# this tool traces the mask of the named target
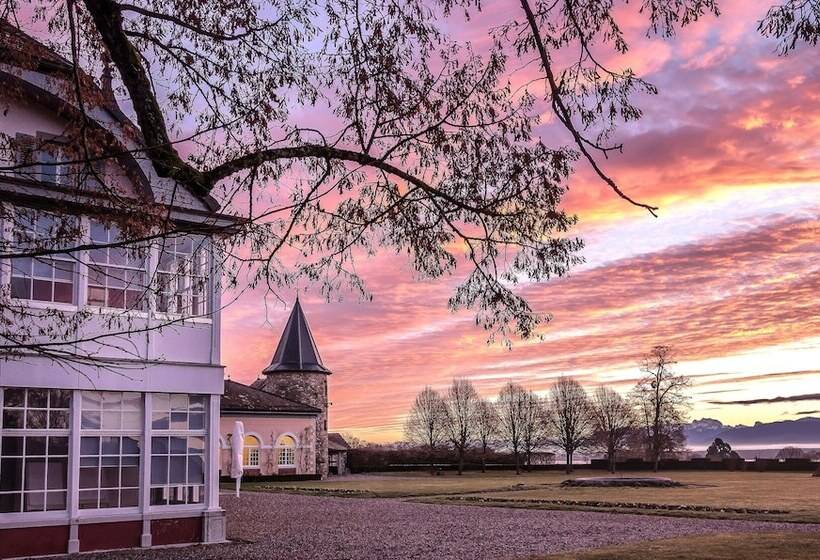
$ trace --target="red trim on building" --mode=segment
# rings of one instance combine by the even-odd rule
[[[60,554],[65,554],[68,549],[68,543],[70,530],[68,525],[58,526],[16,528],[0,529],[0,558],[8,558]]]
[[[98,550],[104,550],[139,547],[142,528],[142,521],[129,521],[125,522],[115,522],[88,524],[82,524],[78,528],[80,552]]]
[[[155,519],[151,521],[152,546],[158,546],[176,544],[184,544],[201,542],[203,531],[203,520],[201,516],[196,517],[169,519]]]

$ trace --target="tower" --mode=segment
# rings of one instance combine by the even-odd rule
[[[323,364],[305,316],[297,297],[271,362],[263,371],[264,376],[253,383],[253,387],[320,409],[321,413],[317,418],[315,447],[316,451],[316,473],[325,478],[328,473],[328,437],[327,433],[328,413],[328,385],[327,376],[332,374]]]

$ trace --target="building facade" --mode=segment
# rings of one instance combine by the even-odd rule
[[[85,316],[78,339],[64,354],[71,366],[42,354],[2,356],[0,367],[0,558],[225,540],[225,516],[219,505],[219,415],[224,369],[220,361],[219,268],[212,255],[208,235],[180,235],[158,247],[118,248],[118,228],[97,221],[94,210],[100,207],[93,188],[69,191],[62,182],[68,171],[54,147],[77,113],[63,94],[74,73],[72,66],[32,39],[0,21],[0,132],[28,149],[21,153],[16,172],[0,172],[0,200],[26,227],[4,225],[1,235],[30,239],[67,216],[80,225],[87,241],[109,247],[43,257],[0,260],[0,282],[14,304],[47,322],[51,311]],[[220,215],[213,199],[197,196],[169,180],[158,177],[147,160],[129,155],[140,150],[138,131],[113,104],[89,107],[90,125],[109,133],[123,148],[122,154],[103,169],[121,195],[165,206],[174,223],[228,225],[231,219]],[[124,316],[129,329],[107,344],[106,333]],[[35,54],[34,63],[15,67],[15,53],[20,50]],[[95,359],[71,362],[72,352]],[[13,88],[26,95],[10,97],[5,94]],[[139,286],[159,282],[150,293]]]
[[[313,475],[324,479],[329,472],[328,437],[328,376],[332,373],[324,366],[298,298],[290,314],[270,365],[263,370],[262,376],[249,387],[231,382],[226,383],[226,401],[222,406],[223,468],[223,472],[228,472],[230,463],[230,437],[235,419],[245,422],[246,444],[259,445],[261,462],[257,474],[255,460],[251,460],[249,475],[258,474],[263,476],[286,475]],[[267,395],[273,400],[264,405],[241,405],[242,400],[252,401],[251,394],[260,396]],[[228,394],[235,391],[244,393],[245,397],[231,398],[229,404]],[[299,459],[291,462],[291,456]]]

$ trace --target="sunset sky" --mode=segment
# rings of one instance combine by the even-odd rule
[[[542,392],[561,374],[574,376],[590,387],[605,382],[626,393],[639,375],[638,360],[653,344],[673,345],[679,362],[675,369],[694,378],[692,418],[711,417],[731,424],[797,418],[820,410],[820,376],[820,49],[803,48],[785,58],[777,56],[775,42],[761,37],[755,29],[771,0],[721,1],[721,18],[709,17],[683,30],[674,40],[645,39],[645,20],[633,15],[625,30],[633,41],[629,54],[611,61],[634,69],[659,87],[660,95],[641,98],[645,118],[618,131],[626,152],[605,162],[606,168],[632,196],[661,207],[659,219],[626,204],[594,179],[583,165],[573,177],[563,208],[580,216],[576,233],[585,240],[585,263],[565,278],[521,287],[535,309],[552,313],[554,318],[543,330],[543,341],[515,341],[511,349],[486,343],[487,334],[475,325],[471,312],[450,313],[445,305],[461,274],[438,281],[418,281],[405,258],[386,253],[356,264],[375,300],[326,303],[310,289],[300,297],[325,363],[330,369],[331,428],[374,441],[400,440],[403,417],[416,393],[426,384],[443,389],[455,375],[472,379],[482,394],[492,396],[510,379]],[[223,316],[223,360],[232,379],[250,383],[269,361],[290,308],[263,305],[261,293],[247,292]],[[491,2],[469,25],[447,29],[452,36],[483,44],[489,27],[509,18],[507,3]],[[551,122],[545,104],[542,136],[550,144],[568,142]],[[537,69],[533,66],[510,75],[513,83],[525,83]]]

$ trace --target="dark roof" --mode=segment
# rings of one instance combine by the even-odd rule
[[[297,297],[270,365],[264,369],[262,373],[269,374],[280,372],[317,372],[330,374],[330,372],[323,364],[305,316]]]
[[[330,432],[328,435],[328,448],[332,451],[336,450],[341,451],[345,451],[350,449],[349,445],[340,433],[334,433]]]
[[[284,397],[230,380],[224,380],[224,393],[221,400],[221,412],[273,413],[319,414],[320,410],[314,407],[288,399]]]

